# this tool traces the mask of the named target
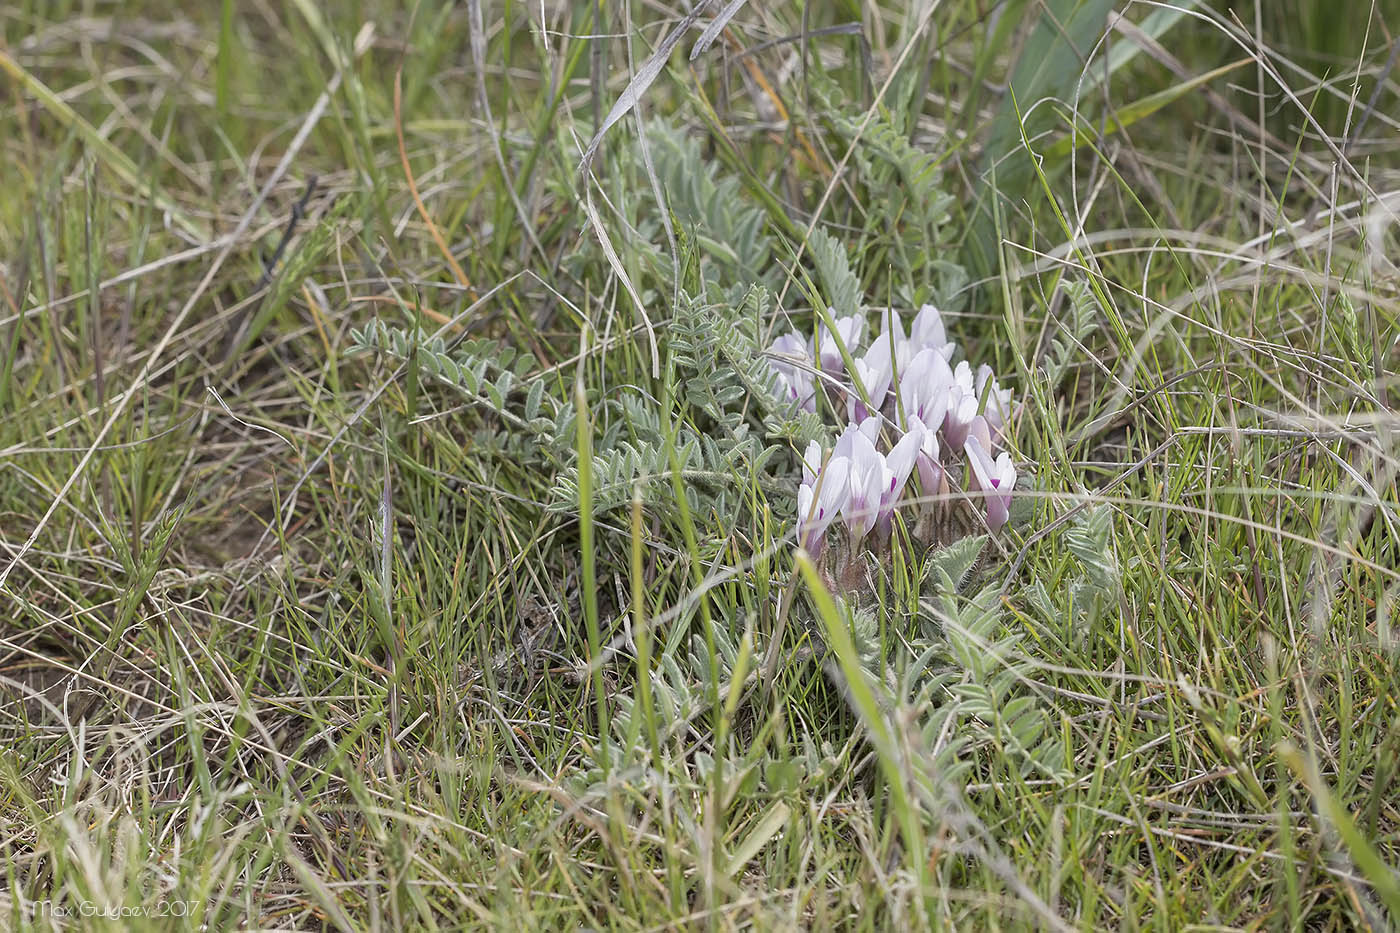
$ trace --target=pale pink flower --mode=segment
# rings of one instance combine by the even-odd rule
[[[888,335],[882,334],[863,357],[854,360],[853,387],[847,398],[848,419],[853,423],[858,423],[883,407],[893,377],[893,365]],[[869,406],[860,398],[862,388],[869,401]]]
[[[977,440],[984,451],[990,453],[994,451],[993,440],[989,423],[985,417],[979,414],[973,417],[969,423],[965,442]]]
[[[778,337],[768,349],[770,366],[776,374],[775,385],[782,396],[800,409],[812,412],[816,411],[816,388],[811,366],[811,356],[807,343],[794,332]]]
[[[920,442],[915,462],[918,470],[922,490],[925,496],[935,496],[941,494],[944,490],[945,473],[940,460],[940,446],[938,440],[936,427],[929,427],[916,417],[912,417],[908,420],[906,436],[913,434],[919,436]]]
[[[1003,526],[1009,517],[1009,508],[1017,477],[1015,467],[1009,454],[1004,452],[994,461],[987,449],[976,435],[968,435],[965,448],[969,466],[969,486],[983,494],[988,527],[995,533]]]
[[[848,423],[828,455],[816,441],[804,452],[799,496],[798,539],[812,554],[819,555],[826,532],[839,515],[846,526],[852,547],[875,530],[882,541],[888,538],[895,510],[916,467],[923,494],[934,498],[947,492],[950,479],[941,459],[944,454],[966,456],[966,488],[983,502],[988,527],[997,532],[1006,524],[1017,475],[1010,453],[998,453],[1010,429],[1013,392],[1000,386],[990,366],[972,367],[967,360],[951,365],[956,346],[949,341],[941,313],[933,305],[923,305],[905,333],[905,323],[893,308],[880,311],[879,328],[867,345],[865,315],[858,314],[832,319],[832,328],[819,324],[815,341],[805,341],[795,333],[780,336],[768,350],[778,386],[795,404],[815,412],[819,378],[827,379],[831,400],[844,391]],[[895,426],[896,442],[882,455],[882,429]]]
[[[849,425],[837,441],[833,454],[847,459],[850,465],[848,474],[849,492],[842,509],[843,517],[853,542],[859,541],[871,531],[878,518],[883,489],[887,483],[885,459],[876,448],[872,434],[878,436],[879,418],[869,417],[859,425]]]
[[[802,485],[814,486],[816,477],[821,468],[824,456],[820,443],[814,440],[809,442],[802,458]]]
[[[844,365],[840,345],[844,345],[847,352],[853,357],[862,344],[865,333],[865,321],[863,315],[850,315],[845,317],[835,319],[835,336],[823,323],[819,326],[816,357],[822,371],[831,374],[842,373]],[[836,337],[841,338],[838,346]]]
[[[899,404],[906,419],[915,419],[936,430],[944,421],[948,408],[954,375],[947,362],[937,350],[929,348],[920,351],[910,359],[905,369],[900,373],[899,392]]]
[[[843,509],[850,494],[849,474],[850,460],[833,454],[822,466],[822,452],[819,444],[813,440],[809,445],[803,459],[803,481],[798,490],[798,543],[815,557],[820,555],[825,531]]]
[[[939,310],[931,304],[925,304],[920,309],[911,325],[909,336],[909,342],[915,352],[926,348],[935,349],[947,360],[951,358],[956,349],[956,344],[948,342],[946,335],[946,329]]]
[[[978,402],[974,388],[972,371],[968,362],[964,360],[959,363],[954,371],[952,383],[948,392],[946,413],[944,423],[944,435],[950,447],[956,451],[962,451],[972,420],[977,416]]]
[[[920,453],[924,433],[921,429],[917,431],[907,431],[883,459],[883,474],[878,521],[881,536],[888,535],[895,506],[902,494],[907,481]]]
[[[989,365],[983,364],[978,371],[976,385],[979,407],[988,424],[993,446],[987,447],[990,451],[1000,444],[1005,435],[1005,426],[1011,415],[1012,390],[1001,388]]]

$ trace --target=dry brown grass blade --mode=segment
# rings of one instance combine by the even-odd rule
[[[406,182],[418,212],[435,243],[444,257],[457,282],[475,298],[476,294],[470,281],[452,253],[439,229],[432,219],[421,197],[413,175],[407,154],[402,124],[402,96],[401,89],[402,67],[395,72],[393,104],[394,108],[394,125],[399,155]]]
[[[818,154],[809,139],[800,126],[791,123],[790,114],[777,90],[757,62],[750,56],[742,56],[739,61],[754,82],[764,93],[781,121],[792,126],[795,140],[800,144],[811,168],[829,179],[832,172]],[[736,38],[726,32],[726,41],[736,53],[743,51]],[[780,138],[780,134],[774,132],[774,139]]]

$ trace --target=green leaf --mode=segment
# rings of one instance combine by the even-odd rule
[[[1021,146],[1023,111],[1034,110],[1025,120],[1024,136],[1032,140],[1049,126],[1056,116],[1050,107],[1037,103],[1047,98],[1069,101],[1086,63],[1082,57],[1095,47],[1114,5],[1113,0],[1047,0],[1034,6],[1044,11],[1018,55],[1006,93],[993,121],[984,153],[982,170],[995,178],[995,190],[982,195],[967,241],[968,260],[975,272],[988,273],[996,268],[996,228],[991,199],[999,198],[1007,203],[1019,202],[1028,192],[1031,181],[1030,156],[1013,152]]]
[[[1135,31],[1152,40],[1160,39],[1192,9],[1199,5],[1197,0],[1152,0],[1156,4],[1136,27]],[[1087,95],[1089,91],[1099,87],[1144,51],[1144,45],[1129,37],[1122,37],[1112,42],[1107,55],[1108,63],[1106,69],[1092,68],[1085,75],[1082,94]]]
[[[976,535],[959,539],[935,551],[929,559],[929,572],[939,589],[939,595],[947,596],[957,592],[975,567],[987,540],[987,535]]]
[[[1042,156],[1051,160],[1063,158],[1073,150],[1099,139],[1101,130],[1104,136],[1120,132],[1154,113],[1195,89],[1251,62],[1253,58],[1244,58],[1222,66],[1126,105],[1115,109],[1107,116],[1104,127],[1100,128],[1081,116],[1075,132],[1060,139],[1042,150]]]
[[[760,821],[749,833],[731,855],[725,870],[726,876],[731,878],[759,853],[786,823],[790,814],[790,809],[785,803],[779,802],[770,808]]]
[[[844,244],[819,228],[813,231],[807,242],[808,251],[812,258],[825,293],[826,299],[837,318],[859,313],[861,306],[861,289],[859,280],[852,271]]]

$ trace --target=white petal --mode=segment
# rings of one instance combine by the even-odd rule
[[[813,440],[809,444],[802,458],[803,478],[803,483],[808,486],[813,485],[818,471],[822,463],[823,453],[821,446],[817,441]]]
[[[850,495],[849,473],[851,464],[847,458],[837,458],[833,456],[823,471],[818,495],[819,507],[823,514],[825,522],[830,523],[845,504]]]
[[[914,320],[910,331],[912,338],[924,347],[940,347],[946,344],[946,330],[939,311],[936,307],[930,304],[925,304],[920,309]]]
[[[1017,479],[1017,472],[1013,461],[1008,453],[1004,452],[996,460],[996,474],[999,481],[997,487],[1009,500]]]
[[[987,452],[977,437],[969,435],[964,447],[971,473],[972,484],[980,491],[990,491],[995,489],[992,479],[996,468]]]
[[[976,415],[969,421],[967,441],[978,440],[980,448],[989,453],[992,449],[992,440],[990,427],[986,419],[980,415]]]
[[[965,360],[958,363],[954,370],[954,381],[957,386],[965,391],[966,394],[975,396],[974,385],[974,377],[969,362]]]
[[[847,460],[852,456],[854,436],[858,433],[858,426],[853,423],[847,425],[837,439],[832,452],[832,459],[842,458]]]
[[[886,468],[896,478],[898,487],[902,487],[909,475],[917,456],[923,445],[923,430],[907,432],[894,446],[885,459]]]

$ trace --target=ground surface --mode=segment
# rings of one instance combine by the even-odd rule
[[[1396,395],[1400,102],[1395,4],[1028,2],[749,4],[711,36],[717,3],[682,33],[683,3],[214,3],[93,3],[0,3],[0,914],[10,926],[126,922],[148,926],[881,929],[925,928],[1383,929],[1400,917],[1400,670],[1396,647]],[[1021,402],[1013,443],[1022,476],[1011,525],[989,543],[929,549],[903,515],[890,551],[805,575],[792,556],[799,446],[828,429],[765,405],[761,348],[788,326],[812,333],[814,306],[913,308],[936,300],[969,358],[993,364]]]

